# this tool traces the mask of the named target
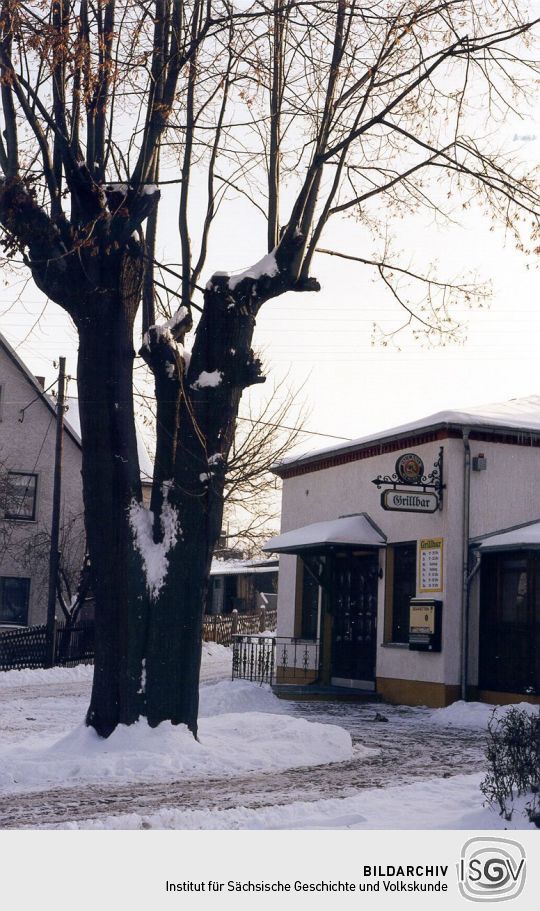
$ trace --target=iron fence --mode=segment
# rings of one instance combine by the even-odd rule
[[[28,668],[45,667],[47,651],[47,630],[45,625],[22,628],[0,629],[0,671]],[[236,634],[254,634],[275,629],[276,623],[276,611],[268,610],[263,608],[254,613],[246,614],[233,613],[229,615],[205,616],[203,623],[203,636],[206,641],[211,641],[227,646],[231,645]],[[61,666],[74,666],[80,663],[91,663],[94,657],[94,625],[89,623],[66,627],[65,623],[58,623],[56,627],[55,656],[54,663]]]
[[[232,675],[233,679],[246,679],[262,683],[308,684],[316,682],[319,675],[320,640],[309,640],[290,637],[277,637],[249,635],[236,635],[233,639],[233,652]]]
[[[239,635],[233,639],[232,679],[245,679],[258,682],[272,684],[274,676],[275,644],[275,637],[253,636],[243,636]]]
[[[0,671],[29,668],[45,667],[47,651],[47,629],[45,625],[32,627],[0,630]],[[56,629],[54,665],[74,666],[80,663],[89,663],[94,659],[94,624],[80,624],[70,627],[58,622]]]

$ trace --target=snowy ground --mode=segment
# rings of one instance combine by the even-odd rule
[[[200,744],[182,729],[163,724],[154,732],[143,726],[120,730],[103,742],[82,725],[91,683],[92,668],[0,673],[0,827],[241,829],[298,828],[430,829],[435,828],[529,828],[525,819],[517,815],[510,825],[483,805],[479,785],[482,778],[485,729],[491,708],[475,704],[457,704],[444,711],[357,703],[291,703],[277,700],[269,689],[242,681],[230,682],[230,650],[208,643],[203,657]]]

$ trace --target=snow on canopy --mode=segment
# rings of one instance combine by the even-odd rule
[[[366,513],[342,517],[328,521],[313,523],[282,534],[272,539],[263,546],[263,551],[278,553],[295,553],[310,549],[314,549],[333,544],[381,547],[385,545],[387,539]]]
[[[272,467],[279,473],[280,468],[298,465],[331,455],[354,451],[366,445],[410,435],[414,432],[453,427],[458,428],[478,428],[496,430],[505,429],[519,432],[540,434],[540,395],[532,395],[527,397],[511,399],[505,402],[470,407],[460,410],[444,410],[405,424],[386,429],[343,443],[287,457]]]
[[[482,553],[491,551],[519,549],[540,549],[540,519],[526,524],[511,528],[492,534],[483,536],[474,540],[473,545],[477,546]]]

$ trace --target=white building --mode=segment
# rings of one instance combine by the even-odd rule
[[[281,554],[278,596],[277,682],[286,685],[305,683],[372,690],[391,702],[443,706],[463,696],[492,702],[540,701],[540,395],[499,405],[442,413],[345,444],[288,460],[273,469],[283,480],[282,533],[266,545],[265,551]]]

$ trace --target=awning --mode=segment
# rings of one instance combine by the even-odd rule
[[[502,531],[498,533],[480,537],[471,542],[473,546],[477,547],[481,553],[511,550],[519,550],[540,549],[540,521],[536,521],[523,526]]]
[[[314,523],[290,531],[273,538],[264,545],[263,551],[273,553],[289,553],[294,554],[306,551],[322,550],[333,546],[384,547],[386,543],[386,536],[365,512],[328,521]]]

